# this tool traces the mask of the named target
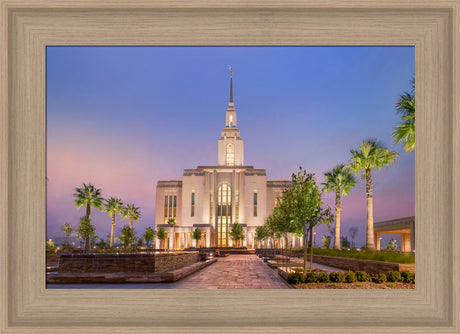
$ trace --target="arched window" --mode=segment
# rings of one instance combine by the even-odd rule
[[[231,128],[232,126],[233,121],[233,117],[231,114],[229,117],[229,122]]]
[[[235,158],[234,148],[233,144],[229,144],[227,145],[226,156],[226,165],[229,166],[234,166]]]

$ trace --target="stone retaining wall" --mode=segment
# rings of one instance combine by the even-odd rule
[[[170,269],[176,268],[191,263],[198,262],[199,258],[198,252],[191,252],[189,253],[165,253],[155,254],[155,271],[157,272]]]
[[[175,268],[198,261],[198,253],[181,253],[147,254],[82,254],[60,255],[58,273],[106,273],[129,272],[133,272],[152,273]]]

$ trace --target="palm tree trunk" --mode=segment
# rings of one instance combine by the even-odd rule
[[[88,222],[90,222],[91,216],[91,204],[88,200],[86,207],[86,217],[88,220]],[[89,236],[85,238],[85,253],[88,253],[89,249],[89,242],[90,244]]]
[[[340,249],[340,224],[341,206],[341,202],[340,189],[336,189],[336,209],[335,207],[336,215],[335,231],[334,240],[334,249]]]
[[[366,190],[367,212],[367,220],[366,243],[366,250],[371,251],[375,251],[374,234],[373,209],[373,196],[372,177],[371,170],[367,170],[365,175],[366,179]]]
[[[111,233],[110,244],[110,248],[112,248],[114,247],[115,235],[114,237],[115,227],[115,213],[112,214],[111,229]]]
[[[129,227],[132,232],[133,230],[133,222],[132,218],[129,218]],[[132,246],[132,242],[129,243],[129,247],[131,250]]]
[[[86,209],[86,217],[90,222],[91,218],[91,203],[89,202],[87,202]]]

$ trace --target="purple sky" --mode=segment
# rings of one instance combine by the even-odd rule
[[[374,136],[401,154],[395,165],[374,174],[374,219],[378,221],[415,215],[414,153],[405,153],[400,145],[392,146],[391,130],[399,121],[394,106],[399,94],[410,89],[410,80],[414,72],[414,47],[47,47],[47,172],[48,178],[47,237],[61,237],[60,225],[67,222],[76,227],[85,209],[77,210],[73,203],[74,188],[89,181],[102,190],[103,197],[115,196],[140,207],[143,219],[134,225],[139,236],[149,226],[154,227],[155,205],[155,187],[158,180],[181,179],[183,168],[217,164],[217,141],[224,126],[229,92],[229,63],[234,69],[234,98],[241,135],[245,143],[245,164],[266,169],[268,179],[287,179],[301,166],[316,175],[318,182],[323,182],[323,173],[341,162],[347,162],[350,155],[349,149],[358,149],[363,139]],[[342,202],[342,235],[347,235],[351,225],[360,229],[355,241],[360,245],[365,242],[366,210],[364,183],[359,177],[359,183]],[[110,231],[110,217],[93,208],[93,220],[97,235],[105,239]],[[334,209],[334,193],[325,194],[326,202]],[[127,223],[117,216],[116,234]],[[328,231],[323,227],[317,230],[316,242]],[[384,236],[382,246],[395,236]]]

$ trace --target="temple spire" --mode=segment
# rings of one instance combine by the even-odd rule
[[[230,76],[230,98],[229,102],[233,102],[233,95],[232,82],[232,78],[233,70],[231,66],[229,64]]]

